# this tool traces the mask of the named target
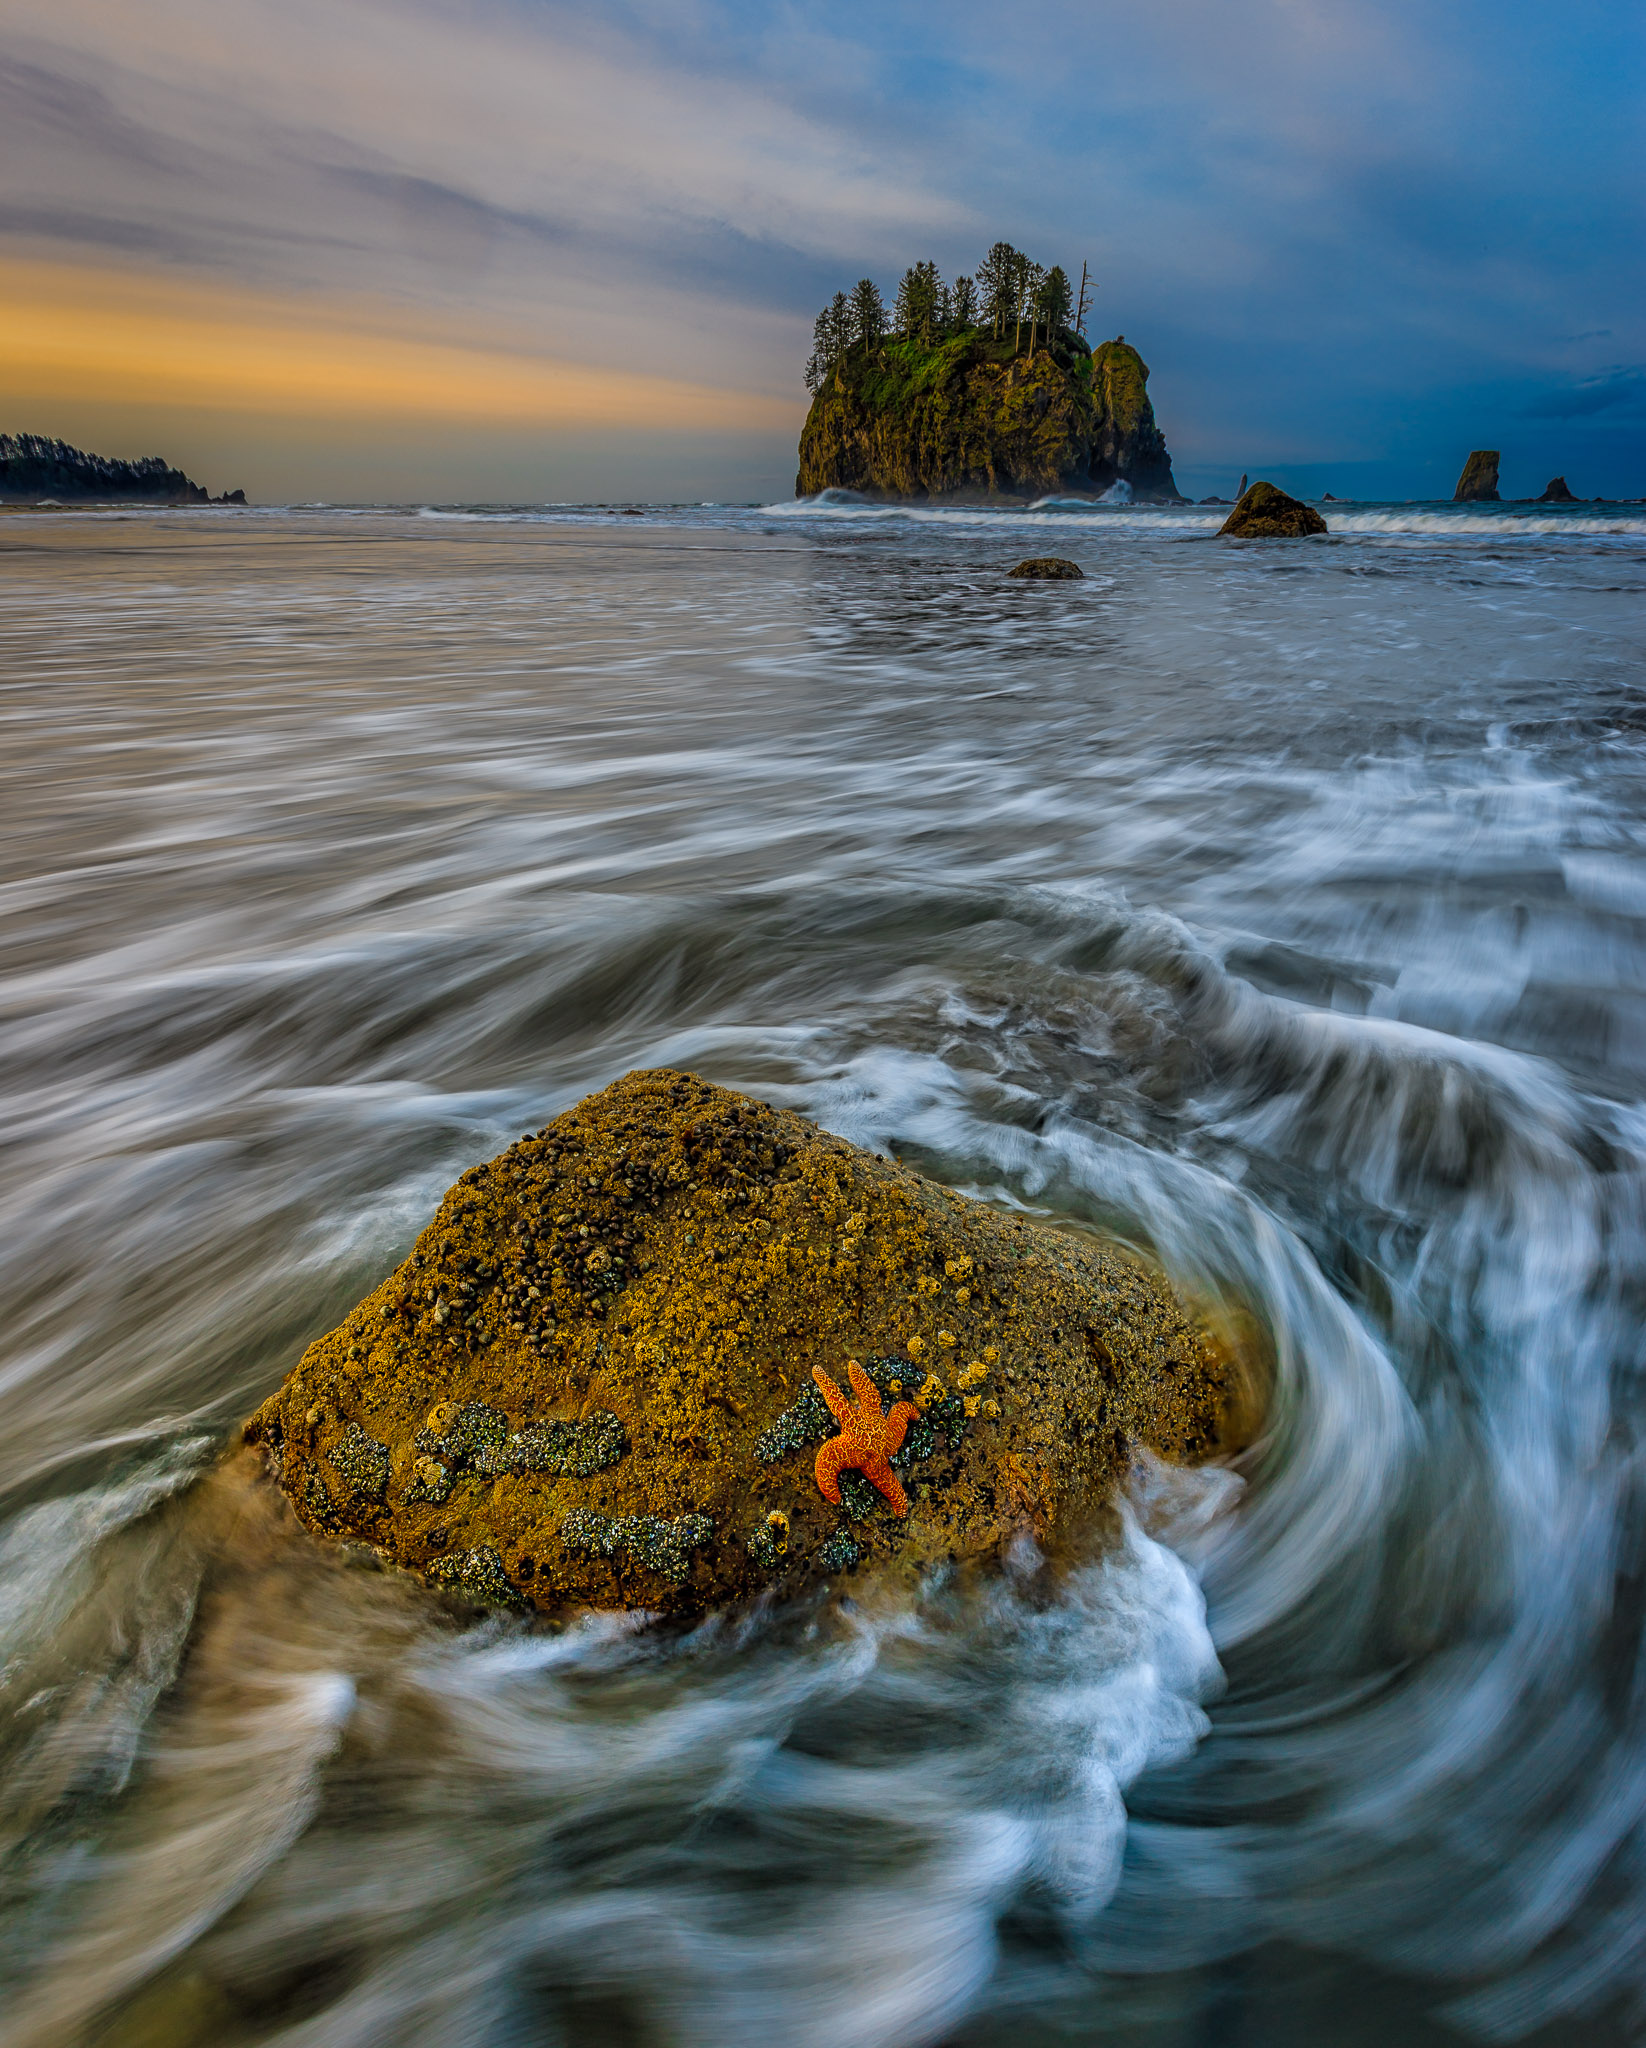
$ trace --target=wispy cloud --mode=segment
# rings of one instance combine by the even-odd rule
[[[1646,412],[1646,366],[1631,365],[1618,367],[1560,390],[1539,394],[1522,408],[1528,417],[1554,419],[1578,419],[1617,409]]]

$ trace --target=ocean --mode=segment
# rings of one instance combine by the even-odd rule
[[[25,513],[0,517],[0,2034],[8,2048],[905,2048],[1438,2048],[1461,2041],[1623,2044],[1646,2023],[1646,507],[1329,506],[1322,541],[1220,543],[1217,508],[910,512],[841,503],[748,507],[436,507]],[[678,1065],[784,1105],[979,1197],[1115,1232],[1240,1323],[1274,1381],[1263,1436],[1231,1466],[1184,1474],[1139,1459],[1117,1546],[1048,1593],[1007,1566],[987,1584],[710,1619],[684,1635],[609,1616],[564,1630],[456,1613],[367,1558],[300,1544],[214,1474],[218,1451],[309,1342],[398,1262],[456,1174],[629,1068]],[[1017,583],[1004,570],[1044,552],[1078,560],[1081,582]]]

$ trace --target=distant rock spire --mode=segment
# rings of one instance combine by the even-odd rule
[[[1500,502],[1498,479],[1500,450],[1474,450],[1469,456],[1454,492],[1454,502]]]

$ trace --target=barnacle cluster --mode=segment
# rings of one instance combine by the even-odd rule
[[[861,1547],[845,1529],[838,1529],[826,1539],[817,1552],[817,1561],[823,1572],[831,1574],[848,1570],[860,1562],[864,1553]]]
[[[459,1592],[480,1603],[496,1605],[518,1605],[522,1597],[509,1580],[500,1556],[494,1548],[482,1545],[470,1550],[441,1557],[428,1568],[430,1580]]]
[[[381,1500],[387,1488],[391,1469],[391,1460],[387,1447],[369,1435],[357,1421],[351,1421],[342,1436],[328,1454],[328,1461],[351,1493],[369,1500]]]
[[[693,1553],[709,1543],[715,1530],[711,1518],[696,1513],[665,1520],[654,1515],[608,1516],[581,1509],[568,1514],[561,1526],[561,1539],[568,1552],[611,1559],[622,1557],[679,1584],[690,1576]]]
[[[619,1417],[602,1409],[574,1423],[556,1420],[510,1432],[507,1415],[485,1403],[467,1403],[453,1413],[437,1408],[414,1441],[420,1455],[443,1466],[494,1477],[506,1473],[568,1474],[584,1478],[618,1462],[629,1450],[628,1434]]]
[[[755,1440],[754,1455],[764,1463],[775,1463],[804,1446],[821,1443],[832,1431],[835,1425],[827,1407],[815,1385],[808,1385],[794,1402]]]
[[[749,1554],[756,1564],[768,1570],[782,1569],[788,1560],[790,1544],[790,1518],[783,1510],[773,1510],[766,1517],[747,1544]]]

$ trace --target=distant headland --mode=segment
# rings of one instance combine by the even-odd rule
[[[1054,493],[1100,497],[1122,484],[1137,501],[1183,502],[1147,391],[1148,366],[1122,335],[1093,349],[1084,337],[1090,286],[1084,265],[1078,294],[1061,266],[1043,268],[1005,242],[996,242],[975,274],[946,283],[934,263],[917,263],[905,272],[889,315],[872,279],[837,294],[818,317],[805,381],[815,396],[800,440],[797,497],[838,488],[874,498],[987,502],[1024,501]]]
[[[62,441],[28,433],[0,435],[0,500],[53,501],[60,503],[121,501],[169,504],[246,504],[245,493],[239,489],[216,498],[158,456],[132,461],[104,457],[82,451]]]

